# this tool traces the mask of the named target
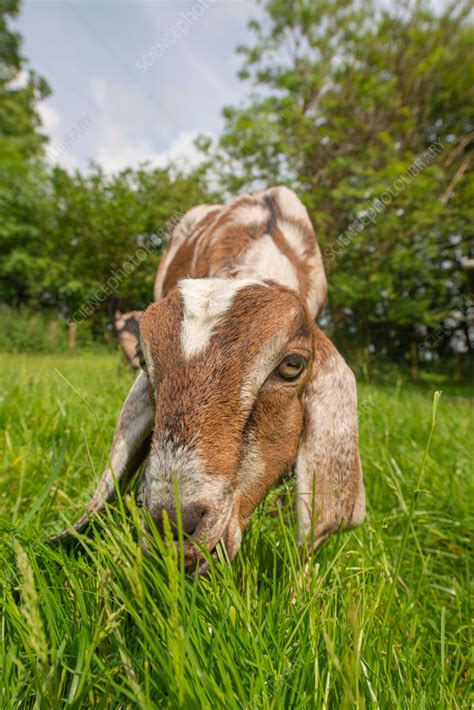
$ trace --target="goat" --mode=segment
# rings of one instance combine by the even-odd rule
[[[113,321],[114,329],[116,333],[119,346],[125,358],[128,362],[133,370],[139,369],[139,359],[137,355],[137,349],[139,342],[139,321],[143,311],[133,311],[122,313],[120,309],[120,305],[116,302],[113,312]]]
[[[359,453],[356,385],[352,371],[315,322],[327,299],[327,285],[321,254],[308,213],[296,194],[282,186],[239,198],[229,205],[201,205],[189,210],[175,226],[158,269],[154,287],[154,301],[141,316],[139,356],[142,368],[126,399],[118,420],[108,464],[86,511],[73,528],[56,537],[62,541],[82,528],[115,495],[114,476],[124,491],[136,469],[144,462],[139,485],[143,505],[160,529],[165,511],[172,522],[177,523],[176,495],[178,491],[183,530],[189,538],[185,543],[185,562],[191,566],[202,564],[200,544],[212,551],[221,540],[231,560],[238,551],[244,529],[254,509],[283,474],[295,467],[299,530],[301,546],[318,548],[334,533],[360,525],[365,515],[365,497]]]

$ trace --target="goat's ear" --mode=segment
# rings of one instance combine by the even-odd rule
[[[305,420],[302,440],[296,464],[298,517],[300,532],[300,543],[317,548],[335,532],[356,527],[361,524],[365,516],[365,498],[361,465],[358,448],[358,430],[357,395],[354,375],[334,346],[314,324],[314,360],[312,376],[305,394]]]
[[[154,406],[148,379],[145,373],[141,372],[130,390],[120,413],[107,465],[88,506],[87,511],[71,528],[51,538],[51,542],[60,542],[65,541],[72,537],[74,530],[79,531],[86,527],[92,515],[100,511],[115,495],[115,485],[114,476],[121,491],[125,490],[132,477],[148,454],[150,445],[150,434],[153,426]]]

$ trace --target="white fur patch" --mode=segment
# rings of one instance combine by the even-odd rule
[[[279,186],[269,190],[269,193],[273,195],[277,200],[282,214],[297,219],[305,220],[309,222],[309,217],[306,208],[294,192],[286,186]]]
[[[166,252],[163,257],[158,270],[154,285],[154,300],[157,301],[161,299],[163,295],[163,287],[167,272],[170,265],[182,245],[190,236],[198,223],[211,211],[216,209],[217,205],[198,205],[187,212],[173,229],[171,238]]]
[[[315,243],[314,253],[305,259],[310,269],[310,284],[306,300],[306,304],[311,316],[316,317],[324,306],[327,298],[327,280],[319,246]]]
[[[212,519],[211,526],[206,532],[206,539],[213,547],[222,536],[227,526],[232,509],[233,497],[229,496],[228,483],[225,478],[206,475],[201,458],[193,445],[177,445],[164,433],[153,446],[145,469],[144,503],[152,516],[162,508],[169,510],[175,509],[178,495],[181,509],[188,509],[203,503],[211,512]]]
[[[167,507],[174,507],[176,502],[176,487],[178,487],[180,501],[183,506],[196,501],[200,498],[202,492],[201,487],[203,466],[199,457],[190,446],[174,445],[164,435],[160,441],[154,445],[149,456],[145,474],[146,486],[147,507],[153,510],[153,506],[160,505]]]
[[[237,268],[239,277],[244,278],[253,278],[265,280],[273,280],[282,285],[299,292],[299,284],[297,272],[295,267],[281,251],[277,247],[271,235],[267,234],[256,241],[250,246],[241,258]]]
[[[249,203],[244,202],[229,212],[229,221],[232,223],[237,223],[243,225],[256,224],[268,221],[270,214],[268,208],[262,204],[258,203],[259,202]]]
[[[288,222],[283,219],[278,221],[278,225],[285,239],[298,257],[299,259],[304,259],[310,245],[309,245],[305,235],[301,229],[295,223]]]
[[[181,343],[184,355],[189,358],[203,351],[208,345],[215,327],[229,308],[237,292],[250,285],[266,286],[255,279],[231,279],[209,278],[207,279],[185,279],[179,282],[179,287],[183,301],[183,321],[181,331]]]

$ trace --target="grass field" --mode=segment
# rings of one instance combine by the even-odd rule
[[[160,540],[150,556],[144,557],[139,544],[139,513],[130,496],[102,517],[83,546],[69,551],[44,546],[44,538],[79,516],[104,463],[116,416],[132,378],[126,371],[117,376],[117,356],[85,354],[72,356],[1,356],[0,402],[1,598],[0,694],[3,708],[153,708],[271,708],[360,707],[445,708],[470,706],[469,545],[472,534],[473,479],[471,466],[472,403],[462,390],[450,390],[441,397],[429,453],[425,456],[432,426],[433,388],[418,389],[407,385],[360,385],[361,450],[368,502],[368,516],[364,527],[329,542],[305,574],[299,561],[292,508],[292,486],[288,483],[271,493],[248,527],[241,550],[231,567],[223,561],[213,564],[208,578],[187,578],[176,561],[174,547]]]

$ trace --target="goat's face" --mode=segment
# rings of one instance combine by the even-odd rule
[[[184,532],[212,549],[221,539],[232,558],[239,548],[242,530],[251,514],[271,486],[295,461],[303,424],[303,395],[311,369],[313,356],[312,324],[305,307],[295,293],[277,285],[241,280],[204,279],[182,281],[167,297],[146,310],[140,322],[141,347],[154,401],[154,429],[151,447],[145,470],[144,505],[159,526],[165,510],[172,521],[176,519],[176,502],[178,494]],[[192,558],[195,548],[188,546]]]
[[[85,513],[73,528],[82,531],[91,516],[113,498],[117,483],[125,490],[138,466],[145,460],[140,486],[144,504],[158,526],[162,527],[165,510],[172,522],[178,520],[178,501],[184,531],[191,539],[185,545],[186,561],[190,566],[203,561],[194,542],[205,544],[211,551],[222,540],[230,558],[237,553],[245,524],[272,484],[296,463],[297,503],[301,543],[318,547],[335,532],[359,526],[365,515],[365,498],[358,448],[357,403],[354,375],[331,343],[310,319],[306,307],[295,292],[271,282],[216,279],[182,280],[163,300],[147,308],[140,321],[140,338],[144,371],[134,383],[121,410],[107,466]],[[69,529],[55,538],[63,541],[72,535]]]

